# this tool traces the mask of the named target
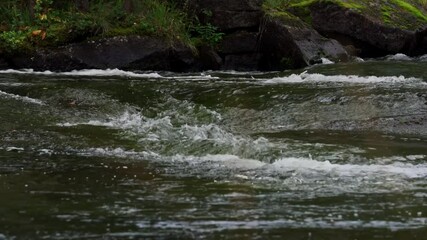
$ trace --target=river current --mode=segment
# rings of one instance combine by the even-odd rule
[[[211,72],[184,74],[164,72],[130,72],[118,70],[85,70],[62,73],[10,70],[0,71],[0,239],[403,239],[427,239],[427,57],[412,59],[397,54],[386,59],[342,64],[319,65],[297,71],[273,72]]]

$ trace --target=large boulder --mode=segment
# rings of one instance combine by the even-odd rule
[[[226,70],[248,71],[251,71],[258,70],[260,66],[259,67],[260,61],[260,54],[256,53],[244,53],[242,54],[234,54],[226,55],[224,59],[224,63],[221,69]]]
[[[427,54],[427,27],[424,28],[419,30],[415,32],[415,41],[410,52],[410,55],[422,55]]]
[[[258,32],[238,31],[227,35],[225,35],[218,47],[218,51],[220,55],[224,56],[224,63],[221,69],[228,70],[232,70],[249,71],[258,70],[259,68],[260,55],[257,51],[258,41]]]
[[[60,48],[52,50],[41,50],[31,55],[21,54],[11,58],[12,65],[17,68],[21,68],[46,69],[60,71],[67,71],[76,69],[91,68],[99,69],[116,68],[134,70],[158,70],[187,71],[194,67],[196,59],[195,55],[191,49],[181,44],[171,45],[168,41],[163,41],[157,38],[133,36],[127,37],[117,37],[79,43],[73,44]]]
[[[291,68],[298,68],[322,62],[322,58],[327,58],[336,62],[343,61],[347,61],[349,57],[346,51],[338,41],[326,38],[322,36],[316,31],[298,18],[286,12],[277,12],[266,16],[264,28],[261,34],[261,40],[260,45],[263,55],[262,68],[266,70],[273,70]]]
[[[9,64],[7,62],[4,57],[4,54],[0,48],[0,70],[7,69],[9,68]]]
[[[415,37],[415,33],[412,31],[386,26],[363,15],[353,10],[341,6],[332,2],[319,1],[310,6],[313,27],[321,33],[327,36],[330,34],[335,35],[339,39],[351,39],[355,41],[351,44],[359,47],[363,56],[372,53],[372,49],[375,49],[381,55],[395,53],[409,53],[413,52]]]
[[[219,43],[218,51],[223,54],[234,54],[247,53],[256,52],[257,48],[258,38],[258,32],[238,31],[237,32],[229,34],[224,36],[220,44]]]
[[[194,12],[202,23],[210,23],[217,27],[222,31],[231,31],[235,29],[250,28],[257,28],[263,15],[262,8],[262,0],[189,0],[188,4],[190,11]]]
[[[201,70],[219,70],[223,64],[223,59],[219,56],[217,52],[212,46],[208,46],[204,45],[204,46],[199,47],[198,52],[199,50],[199,61],[201,66]]]
[[[7,69],[9,68],[9,64],[2,58],[0,56],[0,70]]]

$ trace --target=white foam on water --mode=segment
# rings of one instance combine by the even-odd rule
[[[406,55],[401,53],[398,53],[394,55],[390,55],[386,57],[386,60],[397,61],[410,61],[414,59]]]
[[[215,140],[219,142],[230,142],[236,139],[235,135],[224,130],[222,128],[215,124],[208,124],[206,125],[195,126],[185,125],[181,126],[179,130],[179,133],[187,138],[194,140],[192,141],[209,140]]]
[[[411,218],[405,221],[365,220],[345,220],[335,219],[313,218],[309,218],[297,220],[286,218],[281,219],[267,220],[262,219],[241,221],[237,220],[209,220],[187,221],[160,221],[153,224],[152,222],[144,221],[138,222],[136,226],[143,229],[150,227],[162,229],[185,229],[197,232],[207,232],[212,231],[212,227],[221,231],[227,230],[260,229],[277,229],[288,228],[297,229],[301,228],[324,229],[364,229],[368,228],[383,229],[389,229],[393,231],[411,228],[415,229],[424,227],[427,219],[425,218]]]
[[[20,147],[8,147],[7,146],[6,151],[10,152],[12,151],[19,152],[24,151],[24,148]]]
[[[16,87],[23,86],[27,86],[32,84],[26,83],[14,83],[2,82],[1,81],[0,86]]]
[[[188,156],[177,154],[170,159],[175,162],[187,162],[201,166],[222,167],[241,170],[252,170],[249,176],[237,174],[236,177],[244,179],[252,179],[253,174],[258,175],[259,179],[269,179],[270,176],[289,176],[290,172],[293,176],[297,175],[307,179],[313,178],[316,179],[323,178],[327,179],[335,177],[344,177],[350,179],[358,179],[363,178],[367,179],[374,178],[380,178],[384,180],[390,179],[398,180],[397,175],[402,179],[422,179],[427,177],[427,164],[394,163],[381,165],[377,164],[368,164],[364,165],[350,164],[335,164],[328,161],[321,161],[305,158],[282,158],[272,163],[267,163],[254,159],[242,158],[238,156],[229,154],[210,154],[203,156]]]
[[[355,62],[364,62],[366,61],[362,58],[358,57],[354,57],[351,59]]]
[[[14,99],[20,101],[34,104],[41,105],[45,105],[43,104],[45,103],[40,100],[24,96],[22,96],[10,93],[5,92],[0,90],[0,96],[2,96],[6,98]]]
[[[399,175],[410,179],[427,177],[427,165],[421,164],[417,165],[405,163],[395,163],[384,165],[374,165],[376,164],[368,165],[342,164],[334,164],[327,161],[320,161],[304,158],[282,158],[272,164],[268,167],[276,171],[287,172],[296,172],[304,174],[307,173],[313,174],[318,173],[322,174],[326,173],[338,176],[350,177],[355,176],[367,176],[390,175]]]
[[[82,156],[90,156],[107,157],[128,158],[135,158],[137,159],[150,157],[151,158],[160,156],[158,154],[150,151],[142,151],[142,152],[131,150],[126,150],[122,148],[118,147],[119,148],[91,148],[83,150],[78,150],[78,154]]]
[[[188,75],[182,76],[166,77],[164,77],[168,79],[183,80],[193,80],[197,81],[202,80],[216,80],[220,79],[219,77],[215,77],[211,75],[202,73],[199,75]]]
[[[133,128],[137,126],[141,126],[146,123],[146,121],[145,117],[138,113],[132,113],[128,111],[125,111],[124,113],[116,117],[110,117],[104,120],[90,120],[85,122],[81,122],[69,123],[71,122],[61,123],[57,124],[57,126],[67,127],[71,127],[81,125],[86,125],[106,127],[124,129],[128,129]]]
[[[53,72],[48,70],[46,71],[35,71],[32,69],[24,69],[18,70],[12,69],[4,70],[0,70],[0,74],[22,74],[43,75],[50,76],[48,75],[57,76],[84,76],[88,77],[92,76],[97,77],[103,77],[114,76],[136,78],[145,78],[149,79],[158,78],[165,79],[188,80],[204,80],[219,79],[219,77],[214,77],[208,74],[202,73],[195,75],[169,76],[163,76],[156,72],[150,73],[138,73],[130,71],[126,71],[122,70],[115,68],[117,69],[91,69],[75,70],[68,72]]]
[[[92,126],[103,127],[128,131],[129,134],[138,135],[143,138],[140,140],[153,141],[158,141],[162,139],[167,139],[173,137],[174,129],[170,117],[168,116],[156,119],[147,118],[140,113],[136,112],[126,111],[120,115],[116,116],[108,117],[104,120],[92,120],[81,122],[68,122],[56,124],[57,126],[64,127],[72,127],[86,125]]]
[[[125,71],[118,69],[107,69],[103,70],[99,69],[87,69],[83,70],[75,70],[70,72],[66,72],[58,73],[58,75],[79,76],[122,76],[126,77],[145,78],[162,78],[161,74],[155,73],[136,73],[129,71]]]
[[[327,58],[321,58],[322,65],[323,64],[327,65],[330,64],[334,64],[334,62]]]
[[[258,160],[241,158],[237,156],[229,154],[217,154],[213,155],[209,154],[204,156],[186,156],[177,154],[170,159],[175,162],[187,162],[199,164],[212,164],[217,166],[215,167],[222,167],[234,169],[248,170],[252,169],[256,169],[264,167],[267,164]]]
[[[19,74],[23,74],[46,75],[57,75],[62,76],[60,75],[69,76],[120,76],[140,78],[162,78],[161,74],[155,73],[136,73],[128,71],[124,71],[119,69],[107,69],[103,70],[99,69],[92,69],[76,70],[69,72],[63,72],[41,71],[35,71],[32,69],[25,69],[19,70],[9,69],[7,70],[1,70],[0,73]]]
[[[35,71],[32,69],[24,69],[18,70],[12,69],[9,69],[5,70],[0,70],[0,74],[27,74],[44,75],[51,75],[55,74],[54,72],[50,71]]]
[[[264,83],[269,84],[297,83],[306,83],[327,82],[350,83],[366,84],[371,83],[391,83],[414,82],[418,82],[422,83],[422,80],[417,78],[407,78],[403,76],[368,76],[346,75],[326,75],[314,73],[311,74],[306,72],[299,74],[293,74],[289,76],[283,77],[278,77],[270,79],[265,80]]]
[[[193,143],[202,142],[210,142],[218,146],[230,147],[232,153],[236,153],[263,151],[271,147],[267,139],[263,138],[255,139],[247,138],[239,136],[225,130],[218,125],[211,123],[212,124],[189,125],[187,124],[175,126],[172,124],[172,120],[170,116],[166,116],[159,118],[145,118],[142,114],[126,111],[122,114],[115,117],[110,117],[105,120],[92,120],[81,122],[68,122],[56,124],[57,126],[66,127],[72,127],[84,125],[96,126],[124,130],[128,133],[140,137],[139,142],[177,141],[182,142],[184,141]]]

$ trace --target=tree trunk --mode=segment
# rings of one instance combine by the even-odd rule
[[[27,0],[26,3],[29,13],[31,18],[34,18],[35,16],[35,11],[34,7],[35,9],[36,0]]]
[[[75,0],[76,2],[76,7],[79,11],[86,12],[89,10],[89,0]]]
[[[132,13],[134,9],[133,2],[132,0],[124,0],[124,6],[123,6],[126,13]]]

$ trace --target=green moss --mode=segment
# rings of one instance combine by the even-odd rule
[[[280,19],[283,22],[287,24],[285,25],[291,26],[297,28],[303,28],[307,27],[307,24],[303,22],[300,18],[288,12],[284,11],[271,11],[266,15],[272,18]]]
[[[301,1],[297,0],[266,0],[264,4],[264,8],[267,12],[276,11],[286,11],[291,12],[302,19],[306,23],[311,23],[310,8],[313,4],[320,2],[332,3],[357,12],[374,21],[379,22],[392,27],[396,27],[408,30],[415,30],[421,27],[425,27],[427,23],[427,0],[305,0]]]
[[[382,5],[381,10],[383,22],[387,24],[391,24],[392,20],[392,14],[393,8],[392,10],[390,6],[385,6],[387,5],[383,6]]]
[[[298,7],[303,8],[308,7],[315,2],[317,1],[315,0],[303,0],[305,1],[293,2],[291,5],[291,7]]]
[[[405,1],[401,0],[392,0],[390,1],[394,3],[406,11],[410,13],[420,19],[426,22],[427,22],[427,15],[420,10],[415,7],[411,4]]]

